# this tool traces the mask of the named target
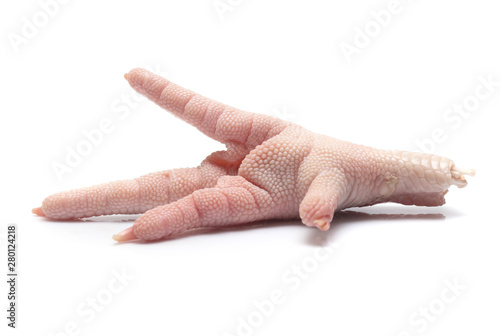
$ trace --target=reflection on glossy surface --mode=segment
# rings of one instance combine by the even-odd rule
[[[313,245],[324,245],[341,226],[351,224],[370,221],[392,221],[397,220],[401,221],[414,220],[445,220],[447,216],[451,217],[461,214],[449,208],[426,208],[386,205],[384,206],[376,206],[365,208],[361,211],[355,210],[344,210],[336,213],[330,231],[324,232],[303,227],[308,231],[313,231],[309,237],[308,242]],[[304,226],[298,218],[297,220],[270,220],[262,221],[240,225],[231,225],[220,228],[204,228],[194,229],[168,239],[176,239],[185,238],[201,234],[221,234],[225,232],[244,231],[249,230],[274,228],[281,226],[289,226],[291,225]],[[124,222],[136,220],[139,215],[111,215],[86,218],[84,221],[98,222]]]

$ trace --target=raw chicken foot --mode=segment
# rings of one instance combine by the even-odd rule
[[[300,217],[305,225],[328,230],[336,210],[385,202],[395,202],[407,205],[436,206],[445,204],[444,196],[452,184],[461,188],[467,185],[464,175],[474,175],[474,171],[460,169],[449,159],[435,155],[400,151],[380,150],[339,140],[311,132],[295,124],[268,116],[242,111],[198,95],[143,69],[134,69],[124,76],[134,89],[165,109],[194,126],[210,137],[225,144],[228,150],[212,153],[197,168],[175,169],[153,173],[134,179],[117,181],[51,195],[44,200],[41,207],[33,209],[34,214],[60,220],[112,214],[144,214],[137,219],[133,226],[113,236],[116,241],[125,241],[134,239],[155,240],[180,233],[193,228],[223,226],[267,219],[290,219]]]

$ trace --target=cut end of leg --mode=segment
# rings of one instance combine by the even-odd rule
[[[453,165],[450,171],[451,175],[451,184],[455,185],[460,188],[467,186],[467,181],[465,177],[465,175],[471,176],[475,176],[475,170],[473,169],[461,169]]]
[[[138,239],[138,237],[134,234],[133,229],[133,227],[130,227],[122,231],[117,234],[113,235],[113,239],[119,242],[123,242],[131,240]]]
[[[32,209],[32,213],[38,216],[46,217],[44,216],[46,216],[43,211],[41,207],[37,207]]]

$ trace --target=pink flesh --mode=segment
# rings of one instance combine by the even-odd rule
[[[266,219],[282,219],[301,218],[305,225],[327,230],[336,210],[385,202],[395,202],[408,205],[437,206],[444,204],[444,196],[451,184],[463,188],[467,183],[463,175],[473,175],[475,171],[458,169],[450,159],[428,154],[380,150],[339,140],[311,132],[297,125],[268,116],[242,111],[198,95],[143,69],[134,69],[124,76],[134,89],[173,114],[194,126],[208,136],[226,144],[227,150],[210,154],[197,168],[176,169],[149,174],[135,179],[118,181],[54,194],[44,200],[41,208],[32,209],[34,214],[54,219],[70,219],[109,214],[144,214],[137,219],[132,227],[114,236],[116,241],[125,241],[133,239],[156,240],[194,228],[222,226]]]

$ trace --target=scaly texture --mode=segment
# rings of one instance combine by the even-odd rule
[[[114,236],[118,242],[134,239],[156,240],[194,228],[221,226],[267,219],[290,219],[300,217],[305,225],[327,230],[335,212],[345,208],[365,206],[385,202],[395,202],[408,205],[437,206],[445,204],[444,196],[452,184],[463,188],[467,183],[463,175],[473,175],[475,171],[458,169],[450,159],[434,155],[399,151],[380,150],[343,141],[313,133],[295,124],[268,116],[242,111],[198,95],[143,69],[134,69],[124,76],[134,89],[165,109],[194,126],[211,138],[226,144],[227,150],[211,154],[197,168],[177,169],[149,174],[135,179],[112,182],[91,187],[54,194],[44,200],[41,208],[32,209],[35,214],[54,219],[70,219],[101,215],[145,213],[131,227]]]

